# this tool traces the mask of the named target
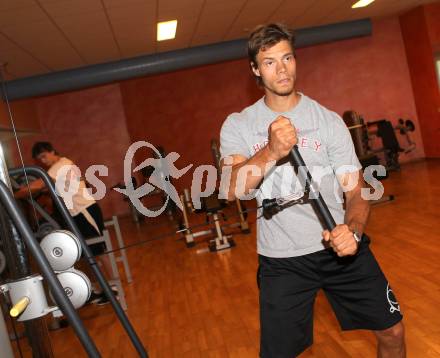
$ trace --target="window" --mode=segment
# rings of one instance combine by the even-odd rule
[[[437,77],[439,88],[440,90],[440,53],[436,53],[438,54],[435,57],[435,61]]]

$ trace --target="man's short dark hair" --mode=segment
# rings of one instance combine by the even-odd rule
[[[282,24],[272,23],[274,24],[261,25],[254,29],[250,35],[248,41],[248,56],[251,68],[256,68],[257,64],[256,57],[260,50],[264,50],[273,46],[280,42],[280,41],[285,40],[289,42],[292,48],[294,55],[295,47],[294,49],[295,38],[294,31]],[[261,86],[262,82],[261,77],[256,76],[257,81]]]
[[[57,153],[50,142],[37,142],[33,145],[32,150],[32,157],[35,158],[40,154],[44,152],[55,152],[57,155]]]

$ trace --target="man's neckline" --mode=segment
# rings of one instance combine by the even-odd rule
[[[285,111],[276,111],[269,107],[266,102],[265,100],[266,96],[263,96],[261,100],[265,108],[276,114],[281,114],[290,112],[295,110],[301,106],[304,100],[304,94],[300,92],[296,92],[296,93],[299,97],[298,102],[293,106],[287,110]]]

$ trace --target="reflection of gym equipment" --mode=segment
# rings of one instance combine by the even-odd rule
[[[125,292],[123,288],[117,262],[122,262],[123,264],[128,284],[132,282],[131,270],[129,266],[124,243],[120,229],[117,216],[113,216],[111,220],[106,221],[104,224],[106,228],[113,226],[114,229],[120,255],[117,257],[113,251],[113,247],[109,229],[105,229],[102,236],[88,239],[85,240],[88,245],[104,242],[106,247],[106,252],[108,252],[112,273],[112,278],[107,282],[111,285],[115,285],[118,290],[118,295],[119,301],[123,309],[127,311],[127,304],[125,298]]]
[[[159,188],[155,188],[153,191],[138,198],[143,202],[150,199],[154,199],[154,205],[145,206],[150,210],[153,211],[159,210],[165,203],[167,199],[167,194],[163,190]],[[133,222],[137,224],[141,221],[145,219],[144,215],[137,210],[128,196],[126,196],[122,199],[127,202],[129,207]],[[166,212],[171,219],[173,215],[175,208],[172,207],[171,200],[169,200],[167,205]],[[112,189],[116,188],[121,189],[127,189],[124,183],[119,183],[110,188]],[[137,185],[137,181],[135,177],[132,177],[133,187],[136,189],[144,183]],[[160,204],[156,203],[160,201]],[[142,204],[145,205],[145,203]]]
[[[105,221],[104,225],[107,228],[113,227],[115,234],[116,239],[121,255],[115,257],[112,264],[112,269],[114,272],[114,277],[119,278],[119,271],[116,264],[118,262],[122,262],[124,269],[126,277],[127,282],[130,283],[132,282],[132,277],[126,253],[125,246],[121,232],[119,224],[118,217],[116,216],[112,216],[112,219]],[[106,251],[110,252],[113,249],[110,247],[112,246],[106,248]],[[109,230],[110,229],[106,229],[107,232],[107,236],[110,240]],[[111,245],[111,241],[109,241],[110,245]],[[109,253],[110,256],[113,253]]]
[[[133,222],[137,223],[138,224],[141,218],[139,213],[132,203],[129,197],[125,196],[124,196],[123,200],[127,202],[129,207]],[[113,189],[117,188],[126,190],[127,188],[124,183],[120,182],[110,188]],[[134,188],[137,188],[138,186],[136,178],[132,176],[131,179],[132,184]]]
[[[379,159],[376,154],[383,153],[386,167],[389,170],[400,170],[399,159],[399,154],[403,152],[408,153],[415,149],[415,144],[411,139],[409,133],[415,130],[414,123],[410,120],[399,119],[397,127],[393,127],[391,122],[384,119],[366,123],[360,115],[353,111],[346,111],[343,115],[343,119],[350,131],[352,137],[356,152],[363,167],[370,165],[379,163]],[[399,131],[400,134],[405,136],[408,144],[406,149],[401,148],[398,140],[395,131]],[[373,148],[373,141],[375,137],[381,139],[382,147],[378,148]]]
[[[200,210],[194,209],[189,195],[189,191],[185,188],[185,195],[181,195],[180,198],[183,205],[183,224],[185,239],[187,246],[191,247],[195,245],[194,237],[195,238],[208,235],[216,234],[215,238],[210,240],[209,245],[208,244],[210,251],[217,251],[233,247],[235,244],[233,240],[231,240],[232,235],[225,235],[223,228],[225,227],[220,224],[219,214],[222,215],[223,220],[227,220],[222,210],[223,210],[225,206],[218,198],[218,193],[214,193],[208,197],[202,197],[200,198],[202,206]],[[189,218],[189,212],[200,214],[201,213],[206,213],[206,226],[214,224],[214,227],[209,229],[197,232],[193,232],[190,227]],[[231,225],[237,226],[237,222]]]
[[[409,119],[405,120],[399,117],[398,124],[394,129],[399,131],[400,134],[405,136],[407,141],[408,146],[404,151],[404,153],[407,153],[415,149],[416,145],[412,140],[409,134],[409,132],[413,132],[415,130],[415,126],[413,122]]]
[[[160,210],[165,204],[166,206],[164,209],[170,220],[174,220],[174,216],[177,208],[173,200],[168,200],[170,199],[167,193],[159,187],[155,187],[155,189],[139,198],[143,203],[143,204],[148,210],[155,211]],[[153,184],[148,180],[155,171],[156,168],[151,165],[147,165],[139,170],[142,177],[140,184],[136,178],[132,175],[131,179],[133,187],[136,189],[146,183]],[[124,201],[127,201],[129,206],[133,221],[137,224],[142,220],[145,219],[144,215],[137,210],[137,209],[132,203],[129,197],[124,197]],[[166,157],[165,151],[160,145],[152,154],[154,159],[162,159]],[[172,177],[165,177],[164,171],[160,169],[161,178],[163,182],[167,182],[172,185]],[[111,188],[126,189],[126,183],[118,183]]]
[[[44,193],[41,192],[34,194],[32,199],[30,198],[25,199],[25,202],[31,207],[35,208],[41,218],[33,226],[34,231],[38,239],[41,239],[54,230],[59,230],[62,228],[58,223],[47,211],[39,202],[38,199],[41,198]],[[26,177],[21,175],[14,177],[10,177],[11,184],[14,189],[18,189],[22,186],[27,184],[28,181],[30,183],[38,178],[31,176]]]
[[[415,130],[415,126],[411,120],[407,120],[399,119],[398,125],[394,129],[390,121],[382,120],[365,123],[362,117],[353,111],[346,111],[343,115],[344,121],[350,131],[356,153],[363,168],[364,169],[371,165],[380,165],[378,153],[383,153],[387,170],[400,170],[400,165],[398,159],[401,152],[407,153],[415,149],[415,145],[410,138],[409,133]],[[395,133],[396,130],[407,138],[408,146],[405,150],[401,148]],[[373,149],[371,143],[375,136],[382,140],[382,148]],[[387,195],[378,200],[374,201],[373,204],[377,204],[394,200],[394,195]],[[374,176],[378,179],[386,179],[388,175],[382,176]]]
[[[235,201],[237,212],[239,216],[239,223],[235,225],[240,227],[241,231],[246,234],[250,232],[249,225],[247,221],[247,216],[245,213],[245,208],[242,202],[238,198]],[[211,150],[213,157],[215,166],[217,169],[218,177],[220,178],[221,169],[220,166],[220,151],[218,142],[215,140],[211,140]]]
[[[25,220],[21,217],[16,203],[8,189],[3,183],[0,183],[0,194],[3,203],[26,243],[26,245],[33,254],[45,278],[48,282],[53,296],[58,305],[67,317],[71,325],[89,356],[94,357],[100,357],[95,345],[88,335],[71,302],[67,297],[63,288],[58,281],[42,251],[32,234],[31,230]],[[41,178],[44,182],[54,203],[59,211],[71,232],[78,238],[85,257],[105,294],[109,300],[117,316],[128,335],[140,357],[148,357],[147,353],[124,311],[114,295],[110,286],[99,269],[91,251],[60,197],[57,196],[53,183],[47,173],[39,167],[24,167],[10,170],[9,172],[11,176],[15,176],[25,173]]]
[[[192,200],[188,189],[184,189],[184,195],[180,195],[180,199],[183,204],[183,222],[181,225],[184,233],[187,246],[191,247],[195,245],[194,239],[198,237],[215,234],[215,238],[209,241],[209,249],[212,251],[217,251],[229,248],[236,245],[231,239],[232,235],[224,234],[224,229],[239,227],[242,233],[246,234],[250,233],[249,225],[247,221],[247,215],[240,200],[236,199],[234,203],[236,208],[239,221],[234,223],[226,224],[227,218],[224,209],[232,205],[225,200],[218,199],[219,193],[216,191],[208,197],[200,197],[201,205],[201,209],[195,209],[192,204]],[[190,213],[199,214],[206,213],[206,226],[214,224],[214,226],[206,230],[195,232],[191,229],[190,220]],[[211,140],[211,150],[217,171],[218,177],[220,176],[220,153],[218,144],[215,140]],[[221,224],[222,219],[224,223]]]

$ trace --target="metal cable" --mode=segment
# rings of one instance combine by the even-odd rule
[[[6,71],[4,63],[0,67],[0,80],[2,88],[3,96],[5,102],[7,107],[9,117],[13,131],[22,167],[24,168],[24,162],[20,145],[17,134],[14,120],[7,93],[5,81],[3,74]],[[34,201],[30,187],[28,177],[26,171],[24,171],[25,180],[29,195],[30,200],[34,215],[34,217],[37,227],[37,231],[40,228],[36,210],[35,208]]]

